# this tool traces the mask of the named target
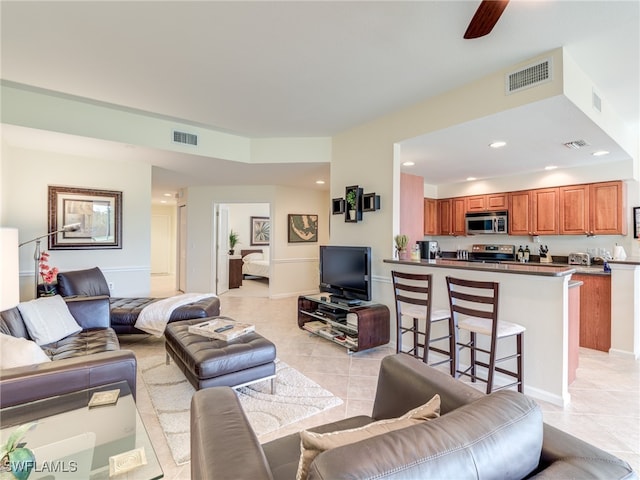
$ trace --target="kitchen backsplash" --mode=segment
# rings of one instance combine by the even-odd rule
[[[567,257],[570,253],[579,252],[597,252],[603,249],[613,255],[615,245],[622,245],[628,257],[640,257],[640,243],[637,239],[633,239],[631,235],[625,236],[596,236],[592,237],[572,236],[545,236],[533,237],[538,241],[533,241],[532,237],[489,234],[491,235],[477,235],[464,237],[432,236],[423,237],[427,240],[436,240],[441,251],[455,252],[460,249],[470,250],[473,244],[502,244],[515,245],[516,249],[522,244],[523,248],[528,245],[532,255],[538,255],[540,245],[546,245],[549,249],[549,254],[553,257]]]

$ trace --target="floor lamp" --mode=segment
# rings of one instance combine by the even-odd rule
[[[34,242],[36,243],[34,254],[34,284],[35,282],[34,298],[38,298],[38,292],[39,262],[41,254],[40,243],[42,238],[47,238],[58,233],[78,231],[81,225],[80,223],[75,223],[71,224],[65,225],[60,229],[49,233],[35,238],[19,244],[19,248],[27,244]]]

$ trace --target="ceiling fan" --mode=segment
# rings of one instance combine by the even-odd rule
[[[510,0],[482,0],[471,21],[464,35],[464,39],[472,39],[481,37],[490,33],[494,27]]]

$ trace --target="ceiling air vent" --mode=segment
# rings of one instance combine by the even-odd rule
[[[586,146],[589,146],[589,143],[584,140],[577,140],[573,141],[564,143],[564,146],[571,149],[579,149]]]
[[[509,73],[505,75],[505,82],[506,94],[510,94],[525,89],[544,83],[549,82],[552,78],[552,66],[551,59],[547,59],[535,64],[527,66],[517,71]]]
[[[173,134],[173,141],[176,143],[184,144],[188,145],[197,146],[198,142],[198,138],[197,135],[178,131],[174,129]]]

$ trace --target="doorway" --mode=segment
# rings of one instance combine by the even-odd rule
[[[254,242],[252,238],[252,230],[255,218],[270,219],[270,203],[224,203],[214,205],[214,230],[213,237],[215,243],[212,254],[215,264],[215,291],[217,295],[237,296],[269,297],[271,269],[270,264],[271,252],[270,231],[269,232],[269,242],[259,241]],[[231,231],[237,234],[239,240],[234,250],[234,255],[230,255],[229,248],[229,235]],[[242,253],[248,254],[248,250],[252,252],[243,258]],[[248,274],[244,273],[248,267]],[[233,280],[230,285],[229,278]]]

